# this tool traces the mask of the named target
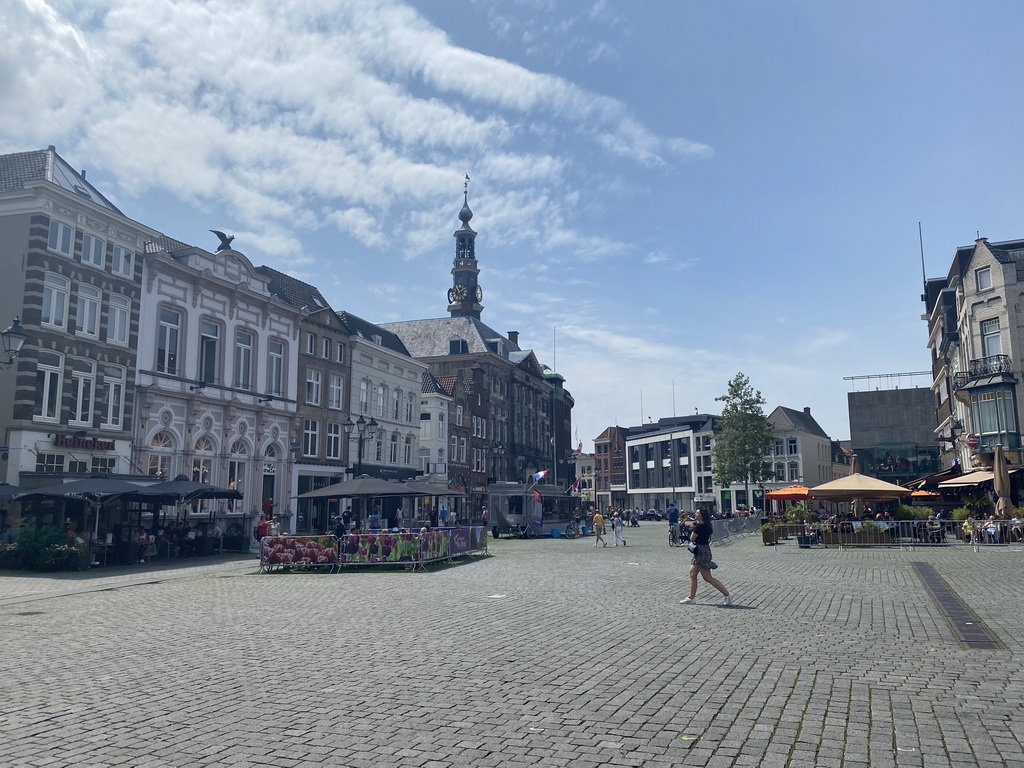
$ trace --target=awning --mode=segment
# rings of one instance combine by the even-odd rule
[[[976,485],[982,482],[988,481],[992,481],[994,477],[993,472],[986,470],[979,470],[964,474],[952,479],[938,483],[938,488],[950,488]]]

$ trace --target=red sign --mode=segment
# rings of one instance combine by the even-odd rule
[[[977,435],[973,434],[968,434],[966,437],[966,442],[968,447],[973,449],[979,447],[979,439]]]

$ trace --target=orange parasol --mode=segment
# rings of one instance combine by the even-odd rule
[[[934,499],[941,498],[940,494],[928,491],[922,489],[918,489],[911,493],[911,499]]]
[[[786,501],[787,500],[803,500],[808,498],[809,490],[807,487],[797,484],[792,484],[790,486],[765,493],[765,497],[769,499]]]

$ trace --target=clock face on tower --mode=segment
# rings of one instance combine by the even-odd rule
[[[477,302],[482,301],[483,295],[483,291],[481,287],[477,284],[475,291],[475,297]]]
[[[468,293],[468,288],[463,284],[456,284],[453,288],[448,290],[448,297],[450,302],[461,301],[467,297]]]

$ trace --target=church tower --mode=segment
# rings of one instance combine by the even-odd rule
[[[483,292],[478,283],[479,271],[475,254],[475,240],[477,233],[468,225],[473,215],[468,205],[468,184],[470,179],[467,173],[464,185],[464,204],[459,214],[462,225],[454,234],[456,242],[456,251],[451,272],[453,279],[453,286],[448,290],[449,312],[452,317],[472,317],[479,319],[483,308],[481,304]]]

